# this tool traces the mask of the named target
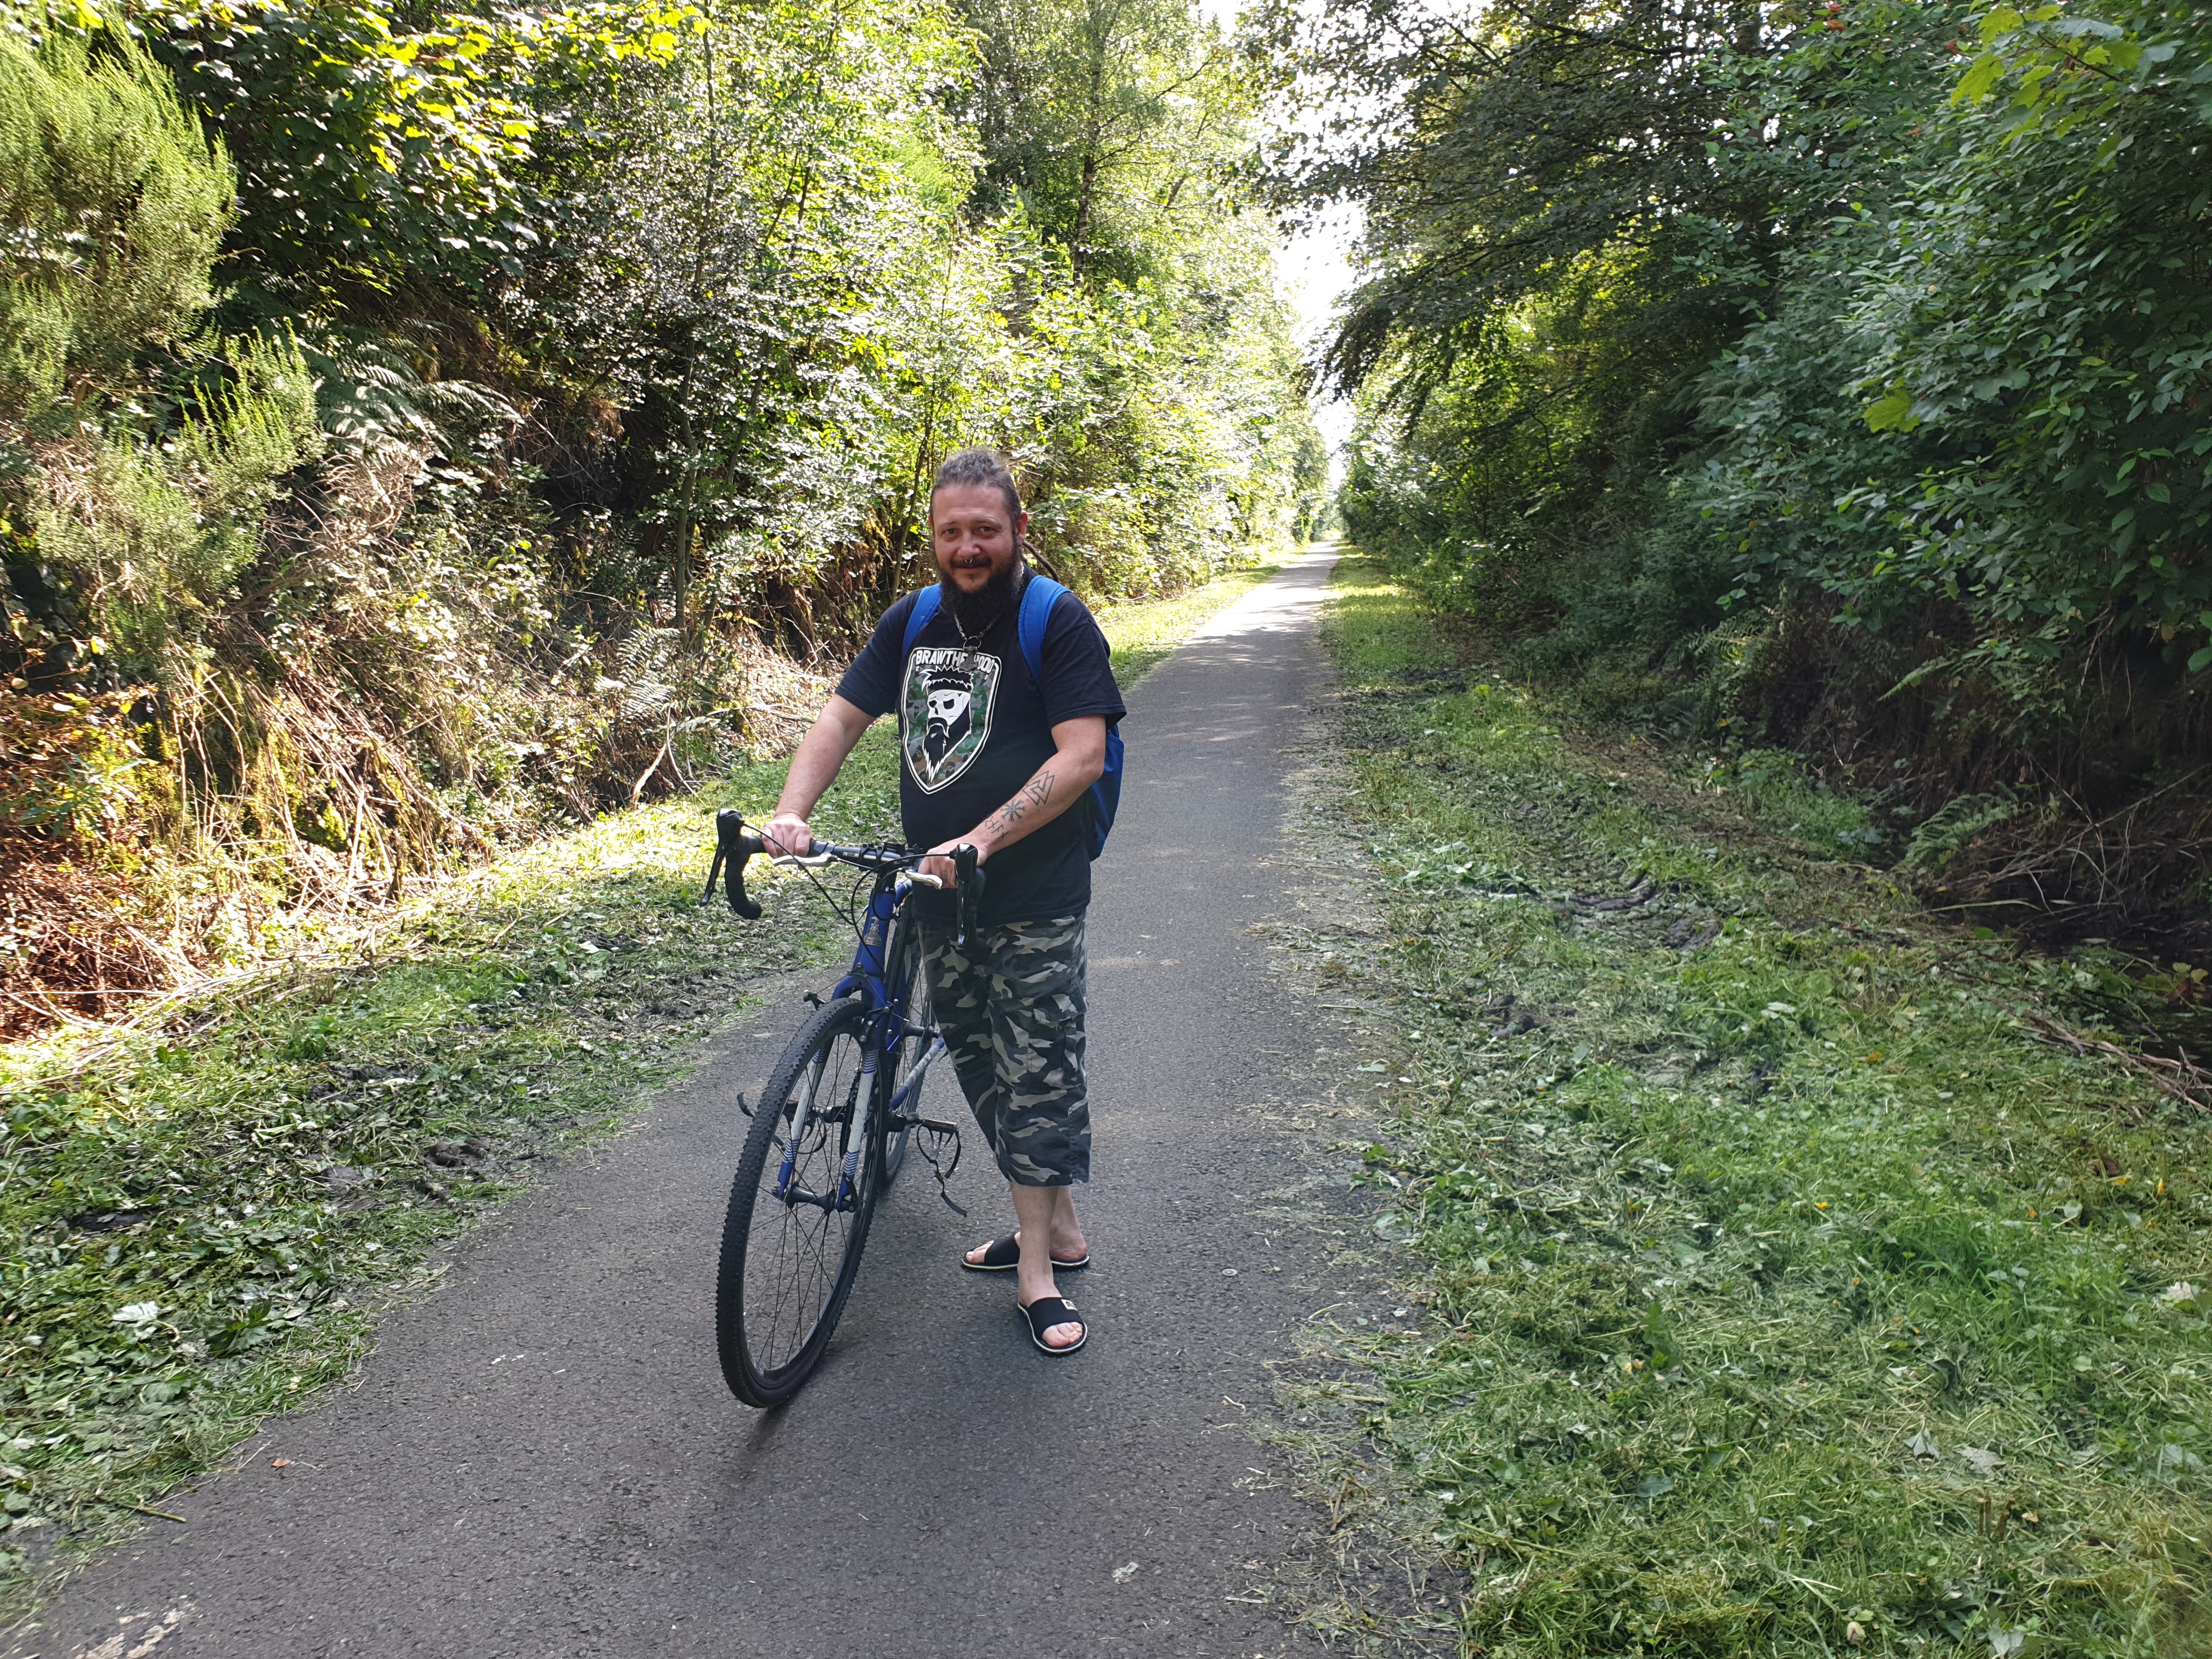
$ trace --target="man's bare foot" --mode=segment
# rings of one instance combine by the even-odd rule
[[[1086,1327],[1079,1317],[1038,1328],[1037,1320],[1048,1306],[1055,1310],[1064,1308],[1070,1316],[1076,1313],[1074,1306],[1053,1294],[1023,1302],[1021,1305],[1030,1323],[1033,1337],[1041,1346],[1054,1352],[1065,1352],[1082,1345],[1087,1334]]]
[[[1030,1247],[1019,1252],[1018,1298],[1024,1310],[1059,1294],[1054,1278],[1053,1258],[1066,1251],[1069,1261],[1087,1256],[1087,1243],[1076,1219],[1070,1187],[1039,1187],[1010,1183],[1010,1194],[1019,1224],[1030,1237]],[[1064,1352],[1081,1345],[1086,1334],[1079,1319],[1070,1318],[1040,1329],[1033,1316],[1030,1330],[1041,1346]],[[1042,1237],[1048,1248],[1037,1249],[1034,1241]]]
[[[1009,1271],[1018,1267],[1020,1244],[1019,1231],[975,1247],[964,1255],[964,1264],[972,1268],[987,1271]],[[1051,1253],[1054,1268],[1070,1270],[1089,1265],[1087,1245],[1079,1228],[1067,1236],[1054,1229]]]

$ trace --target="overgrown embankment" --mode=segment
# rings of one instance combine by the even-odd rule
[[[2207,283],[2204,157],[2212,131],[2212,12],[2153,0],[2061,0],[2034,7],[1940,0],[1748,7],[1706,0],[1534,0],[1465,17],[1368,0],[1317,9],[1274,0],[1261,8],[1288,96],[1343,142],[1281,143],[1278,187],[1316,211],[1350,199],[1364,208],[1363,264],[1326,363],[1361,408],[1341,500],[1348,531],[1441,605],[1521,635],[1511,651],[1527,676],[1729,757],[1777,747],[1878,800],[1875,843],[1912,853],[1923,888],[2009,928],[2033,917],[2053,947],[2118,937],[2198,962],[2212,942],[2212,283]]]
[[[35,1581],[159,1504],[161,1492],[209,1468],[267,1412],[294,1407],[349,1371],[366,1346],[380,1306],[435,1284],[425,1256],[489,1205],[530,1182],[536,1161],[607,1133],[699,1061],[703,1040],[745,1003],[751,981],[826,960],[850,945],[805,883],[757,870],[765,918],[741,927],[719,902],[700,905],[715,809],[729,804],[764,818],[781,785],[784,763],[769,758],[743,766],[696,794],[645,805],[506,856],[417,898],[380,927],[138,1018],[0,1048],[0,1616],[27,1605]],[[1176,599],[1103,612],[1117,676],[1129,684],[1200,623],[1272,573],[1259,564]],[[815,821],[833,839],[896,835],[896,761],[890,726],[879,724],[858,749]]]
[[[948,450],[980,442],[1007,452],[1030,503],[1032,556],[1102,602],[1179,593],[1313,518],[1327,469],[1270,265],[1273,230],[1249,183],[1254,102],[1237,54],[1188,0],[1141,0],[1099,16],[1060,0],[1003,15],[993,0],[823,0],[774,12],[712,2],[640,11],[597,1],[476,14],[372,1],[204,0],[94,8],[0,1],[0,1037],[116,1012],[205,975],[251,967],[491,854],[713,775],[778,743],[806,682],[900,592],[928,579],[927,481]]]
[[[1332,1350],[1373,1369],[1358,1426],[1387,1455],[1382,1467],[1349,1454],[1311,1473],[1365,1550],[1394,1552],[1452,1590],[1426,1632],[1343,1603],[1312,1613],[1364,1639],[1425,1635],[1469,1655],[2123,1655],[2158,1659],[2212,1652],[2205,1535],[2212,1519],[2212,1101],[2201,1076],[2130,1060],[2146,1024],[2195,1032],[2205,1019],[2189,975],[2155,991],[2108,948],[2050,957],[1929,917],[1886,875],[1838,860],[1832,833],[1806,833],[1823,799],[1704,794],[1679,757],[1574,723],[1502,675],[1484,638],[1423,612],[1370,562],[1346,559],[1328,635],[1342,672],[1349,811],[1372,848],[1388,927],[1379,945],[1343,939],[1319,972],[1364,978],[1397,1016],[1368,1067],[1382,1132],[1365,1156],[1390,1198],[1376,1248],[1402,1238],[1403,1326],[1336,1332]]]

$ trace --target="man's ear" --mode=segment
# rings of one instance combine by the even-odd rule
[[[1030,521],[1030,514],[1025,510],[1018,514],[1015,531],[1017,541],[1025,540],[1026,533]]]

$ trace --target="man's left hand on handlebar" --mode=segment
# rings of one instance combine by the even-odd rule
[[[938,878],[945,890],[952,890],[957,886],[957,869],[952,854],[960,846],[968,845],[975,849],[979,866],[988,859],[988,848],[978,836],[972,834],[945,841],[929,849],[928,854],[917,867],[920,872]]]

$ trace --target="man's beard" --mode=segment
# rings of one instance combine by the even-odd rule
[[[967,721],[964,716],[960,721],[954,723],[931,721],[927,728],[924,751],[932,762],[937,762],[953,749],[966,733]]]
[[[978,638],[1011,609],[1024,567],[1019,544],[1004,569],[997,572],[980,588],[970,593],[948,580],[941,581],[946,603],[957,625],[966,638]]]

